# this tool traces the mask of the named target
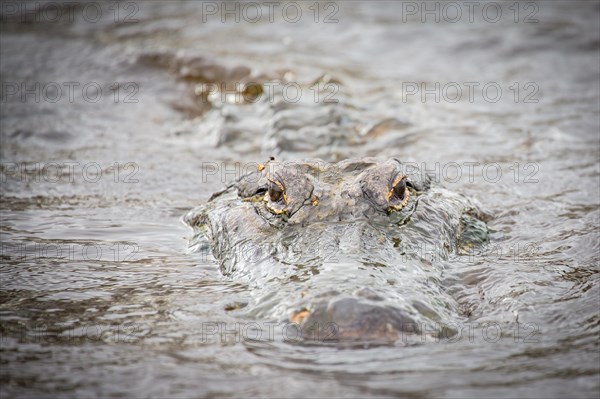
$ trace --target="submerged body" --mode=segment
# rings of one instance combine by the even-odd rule
[[[404,336],[421,332],[448,334],[448,327],[462,318],[459,304],[443,289],[443,271],[449,262],[432,262],[431,258],[443,259],[465,247],[485,240],[487,230],[479,218],[479,209],[472,200],[432,185],[427,176],[395,159],[382,162],[372,158],[334,163],[311,161],[281,163],[270,161],[213,196],[208,203],[189,212],[184,220],[198,231],[195,240],[208,240],[224,274],[234,279],[245,280],[256,288],[249,290],[245,315],[251,317],[285,319],[300,325],[306,339],[325,336],[329,339],[393,342]]]

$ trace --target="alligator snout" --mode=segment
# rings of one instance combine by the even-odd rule
[[[291,316],[290,321],[300,324],[302,331],[302,335],[305,340],[311,340],[323,342],[334,341],[350,341],[395,342],[405,334],[415,334],[419,332],[418,324],[405,312],[400,309],[387,305],[364,302],[360,299],[352,297],[344,297],[315,303],[311,308],[297,312]]]

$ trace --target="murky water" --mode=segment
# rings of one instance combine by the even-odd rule
[[[140,397],[343,396],[472,397],[597,397],[599,393],[599,306],[600,7],[598,2],[453,3],[413,2],[276,3],[274,10],[261,3],[262,18],[246,3],[152,1],[113,3],[2,3],[0,75],[2,80],[1,141],[1,392],[3,397],[58,397],[127,396]],[[252,284],[223,276],[206,248],[189,247],[192,232],[180,218],[250,166],[272,155],[282,159],[319,157],[327,161],[366,156],[396,157],[425,166],[446,188],[475,198],[489,215],[490,243],[469,256],[430,260],[446,271],[442,283],[464,310],[459,336],[437,342],[428,336],[416,344],[363,348],[298,344],[277,320],[241,317],[234,308],[252,295]]]

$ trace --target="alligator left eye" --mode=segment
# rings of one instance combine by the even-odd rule
[[[402,201],[404,200],[406,193],[406,189],[407,187],[406,182],[406,178],[402,178],[393,188],[391,197],[392,199],[396,199]]]

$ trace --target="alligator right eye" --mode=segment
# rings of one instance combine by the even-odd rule
[[[271,181],[269,185],[268,191],[269,199],[274,202],[277,202],[281,200],[284,196],[284,188],[282,184],[278,182],[272,181]]]
[[[285,191],[285,187],[280,182],[273,180],[269,180],[268,188],[264,199],[267,209],[271,212],[278,215],[285,214],[287,211],[287,207],[288,203],[287,198]]]
[[[407,183],[406,176],[400,174],[395,178],[391,188],[387,195],[389,206],[388,210],[399,210],[408,204],[410,193],[407,189]]]

